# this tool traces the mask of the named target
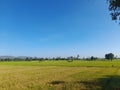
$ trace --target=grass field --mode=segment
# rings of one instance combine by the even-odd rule
[[[22,61],[24,62],[0,62],[0,90],[120,90],[120,61],[118,60],[119,61],[113,60],[115,61],[75,61],[71,62],[63,61],[54,61],[28,62]]]

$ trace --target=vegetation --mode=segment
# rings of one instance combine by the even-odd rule
[[[120,59],[117,58],[113,60],[114,54],[110,53],[105,55],[105,56],[106,57],[101,59],[93,56],[87,58],[81,59],[79,55],[75,56],[65,57],[67,58],[60,57],[46,58],[30,57],[26,57],[22,58],[14,57],[0,58],[0,90],[119,90],[120,88],[120,81],[119,83],[120,77]]]
[[[114,57],[114,54],[110,53],[109,54],[105,54],[105,59],[111,60],[111,62]]]
[[[41,58],[37,57],[29,57],[25,56],[23,57],[19,57],[5,56],[0,56],[0,61],[39,61],[52,60],[57,60],[55,61],[60,60],[65,60],[69,62],[72,62],[74,60],[86,60],[91,61],[95,60],[99,60],[102,58],[95,57],[93,56],[85,58],[80,58],[80,56],[78,55],[76,56],[62,57],[53,57],[49,58],[45,57],[46,58],[42,57]],[[110,54],[105,54],[105,59],[110,60],[112,60],[114,58],[114,54],[112,53],[108,53]],[[116,59],[118,59],[117,56]],[[103,57],[102,59],[104,59]]]
[[[16,57],[12,58],[10,57],[4,58],[0,58],[0,90],[120,90],[120,61],[118,58],[114,59],[114,55],[113,53],[109,53],[104,55],[106,57],[101,59],[93,56],[82,59],[81,59],[79,55],[75,56],[65,57],[60,57],[46,58],[30,57],[20,58]],[[113,20],[120,20],[120,0],[109,0],[110,5],[109,6],[109,10],[111,14]]]
[[[112,20],[120,20],[120,0],[108,0],[109,2],[109,11],[112,13],[110,13],[112,17]]]
[[[120,67],[120,61],[118,60],[108,61],[104,61],[100,60],[94,61],[73,60],[73,62],[69,62],[61,60],[56,61],[52,61],[50,60],[48,61],[44,61],[38,62],[40,61],[34,61],[30,62],[28,61],[8,62],[0,62],[0,90],[119,90],[120,88]]]
[[[70,67],[112,67],[112,66],[116,67],[120,67],[120,60],[118,59],[110,61],[108,60],[103,59],[105,60],[97,60],[93,61],[79,60],[74,60],[71,62],[66,61],[62,60],[58,60],[56,61],[52,60],[40,61],[41,62],[37,61],[30,61],[32,62],[28,61],[20,61],[14,62],[16,61],[6,62],[0,62],[0,66],[37,66],[41,67],[48,66],[55,66]]]

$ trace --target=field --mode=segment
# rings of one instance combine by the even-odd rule
[[[39,61],[29,62],[23,61],[24,62],[17,61],[19,62],[0,62],[0,90],[120,90],[120,62],[119,60],[115,60],[113,61],[75,61],[71,62],[63,61],[43,61],[39,62]]]

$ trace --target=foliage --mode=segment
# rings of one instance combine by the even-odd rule
[[[110,54],[105,54],[105,59],[112,60],[114,58],[114,54],[112,53],[108,53]]]
[[[112,13],[110,13],[112,17],[112,20],[120,20],[120,0],[108,0],[109,2],[109,11]]]
[[[99,58],[92,56],[89,58],[92,60],[97,60]]]

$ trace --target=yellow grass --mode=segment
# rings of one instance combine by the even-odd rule
[[[85,68],[69,67],[57,67],[53,66],[47,67],[31,66],[0,66],[0,90],[31,90],[29,89],[33,90],[46,89],[52,88],[52,86],[55,86],[55,88],[61,88],[61,84],[57,85],[54,85],[50,84],[50,82],[55,81],[60,81],[71,82],[72,78],[71,75],[76,73],[80,71],[80,70],[83,71],[84,69]]]
[[[30,66],[10,65],[0,65],[0,90],[120,90],[120,68],[118,67],[80,67],[56,66],[32,66],[28,65]]]

